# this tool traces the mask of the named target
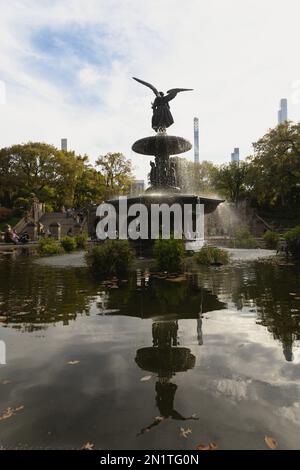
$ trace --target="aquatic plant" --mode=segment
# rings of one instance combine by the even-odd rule
[[[77,247],[76,239],[74,237],[66,236],[60,240],[61,245],[66,252],[70,252],[75,250]]]
[[[299,225],[289,230],[289,231],[285,233],[284,237],[286,241],[288,250],[296,260],[300,260],[300,225]]]
[[[64,250],[61,244],[56,240],[52,238],[43,238],[38,241],[38,251],[40,255],[47,256],[60,254],[64,252]]]
[[[94,277],[101,278],[106,278],[114,276],[123,276],[127,274],[132,267],[134,253],[127,240],[106,240],[103,244],[93,247],[86,255],[86,260],[91,273]]]
[[[263,238],[267,249],[276,249],[277,247],[280,236],[279,234],[273,231],[269,230],[264,233]]]
[[[219,265],[228,264],[229,260],[229,253],[225,250],[217,247],[206,245],[201,248],[201,249],[197,254],[196,252],[195,258],[198,264],[207,265]]]
[[[86,234],[83,234],[75,236],[76,247],[83,250],[87,248],[87,242],[88,238]]]
[[[161,271],[174,272],[178,272],[182,271],[183,264],[185,252],[182,240],[171,238],[169,239],[159,239],[155,241],[153,252],[156,263],[156,268]]]

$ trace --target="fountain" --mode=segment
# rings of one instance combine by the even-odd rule
[[[184,138],[179,136],[168,135],[166,129],[172,125],[174,121],[170,109],[169,102],[176,97],[179,92],[190,91],[190,89],[180,88],[169,89],[166,95],[162,92],[158,92],[154,86],[137,78],[133,77],[135,80],[151,89],[154,93],[156,97],[152,105],[153,112],[152,121],[152,127],[155,131],[155,135],[142,138],[136,141],[132,146],[132,150],[137,153],[142,155],[153,156],[155,160],[150,163],[151,167],[149,177],[150,187],[142,194],[136,197],[128,197],[127,202],[128,208],[134,204],[143,204],[147,209],[151,209],[151,204],[160,204],[165,203],[170,207],[175,203],[179,204],[182,209],[185,204],[192,204],[193,230],[195,230],[196,208],[197,204],[204,204],[204,214],[208,214],[214,211],[223,200],[205,197],[193,194],[184,194],[178,186],[178,181],[175,164],[170,160],[170,156],[181,154],[190,150],[192,146],[190,142]],[[132,242],[138,254],[144,254],[151,249],[153,242],[150,238],[146,240],[141,239]],[[186,240],[186,249],[190,249],[195,251],[203,246],[203,239],[194,239]],[[119,199],[112,199],[107,201],[114,206],[117,213],[120,211]],[[149,216],[148,225],[148,233],[151,233],[151,220]],[[133,218],[128,217],[127,223],[129,224]],[[174,223],[171,219],[171,231]]]

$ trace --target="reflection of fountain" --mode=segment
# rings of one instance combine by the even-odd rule
[[[118,315],[133,316],[139,318],[153,318],[152,331],[153,344],[149,347],[144,347],[137,350],[135,361],[141,369],[157,375],[157,380],[155,386],[156,402],[160,415],[148,426],[142,429],[140,434],[146,432],[167,418],[178,420],[197,419],[193,416],[184,417],[175,409],[174,400],[178,386],[170,381],[178,373],[186,372],[194,367],[196,359],[189,348],[179,346],[178,331],[178,319],[195,319],[197,323],[197,341],[199,345],[203,345],[202,328],[202,317],[203,313],[225,308],[225,304],[219,301],[217,297],[208,290],[198,286],[197,278],[192,275],[187,279],[180,282],[172,282],[153,276],[149,276],[149,272],[142,273],[139,269],[135,284],[132,279],[129,285],[124,289],[111,290],[107,306],[109,315]]]
[[[148,271],[143,275],[138,270],[135,289],[132,284],[125,294],[123,289],[117,289],[110,292],[110,296],[108,304],[108,308],[116,312],[111,314],[131,316],[142,318],[148,318],[169,320],[188,319],[197,319],[199,322],[199,316],[206,312],[225,308],[225,304],[219,301],[216,295],[212,294],[209,290],[197,285],[197,276],[190,276],[186,281],[180,282],[173,282],[153,276],[149,276]]]
[[[165,419],[169,418],[182,421],[194,419],[198,419],[194,416],[184,417],[175,409],[174,404],[175,396],[178,386],[170,381],[171,377],[177,373],[186,371],[193,368],[195,364],[195,357],[188,348],[178,347],[178,321],[153,322],[152,328],[153,346],[139,349],[136,355],[136,363],[142,369],[157,374],[158,379],[155,385],[156,397],[156,404],[160,412],[160,416],[154,420],[151,424],[141,430],[140,434],[147,432]]]

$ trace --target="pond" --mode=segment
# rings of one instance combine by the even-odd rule
[[[39,265],[21,256],[14,260],[9,257],[0,259],[0,339],[6,343],[6,365],[0,365],[0,445],[4,448],[58,448],[78,449],[88,443],[99,449],[194,449],[199,444],[216,443],[219,449],[266,449],[265,436],[274,437],[280,449],[299,449],[300,423],[300,268],[253,262],[236,263],[226,267],[194,269],[185,276],[168,278],[159,274],[149,275],[146,261],[127,281],[94,282],[83,267],[62,268]]]

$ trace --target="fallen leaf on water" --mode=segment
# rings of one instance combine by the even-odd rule
[[[76,360],[72,361],[70,361],[66,364],[73,365],[77,364],[81,361]]]
[[[17,407],[12,411],[16,412],[20,411],[24,409],[24,405],[21,405]]]
[[[203,451],[212,451],[217,449],[218,447],[216,443],[212,442],[211,441],[208,445],[202,444],[198,444],[200,445],[196,446],[196,450]]]
[[[8,408],[4,411],[0,417],[0,421],[10,418],[12,415],[13,417],[13,409],[9,407],[10,408]]]
[[[145,376],[140,379],[141,382],[144,382],[150,380],[152,377],[152,375],[147,375],[149,376]]]
[[[157,416],[156,418],[155,416],[155,421],[161,422],[162,421],[165,419],[163,416]]]
[[[24,409],[24,405],[21,405],[15,408],[8,407],[0,416],[0,421],[7,419],[14,415],[15,413]]]
[[[273,450],[277,448],[278,444],[276,440],[272,437],[268,436],[265,436],[265,440],[264,438],[266,444],[269,448]]]
[[[93,443],[87,442],[87,443],[83,445],[82,450],[93,450],[94,446],[94,444]]]
[[[187,438],[189,434],[193,433],[191,432],[193,431],[189,428],[185,429],[184,428],[180,428],[180,436]]]

